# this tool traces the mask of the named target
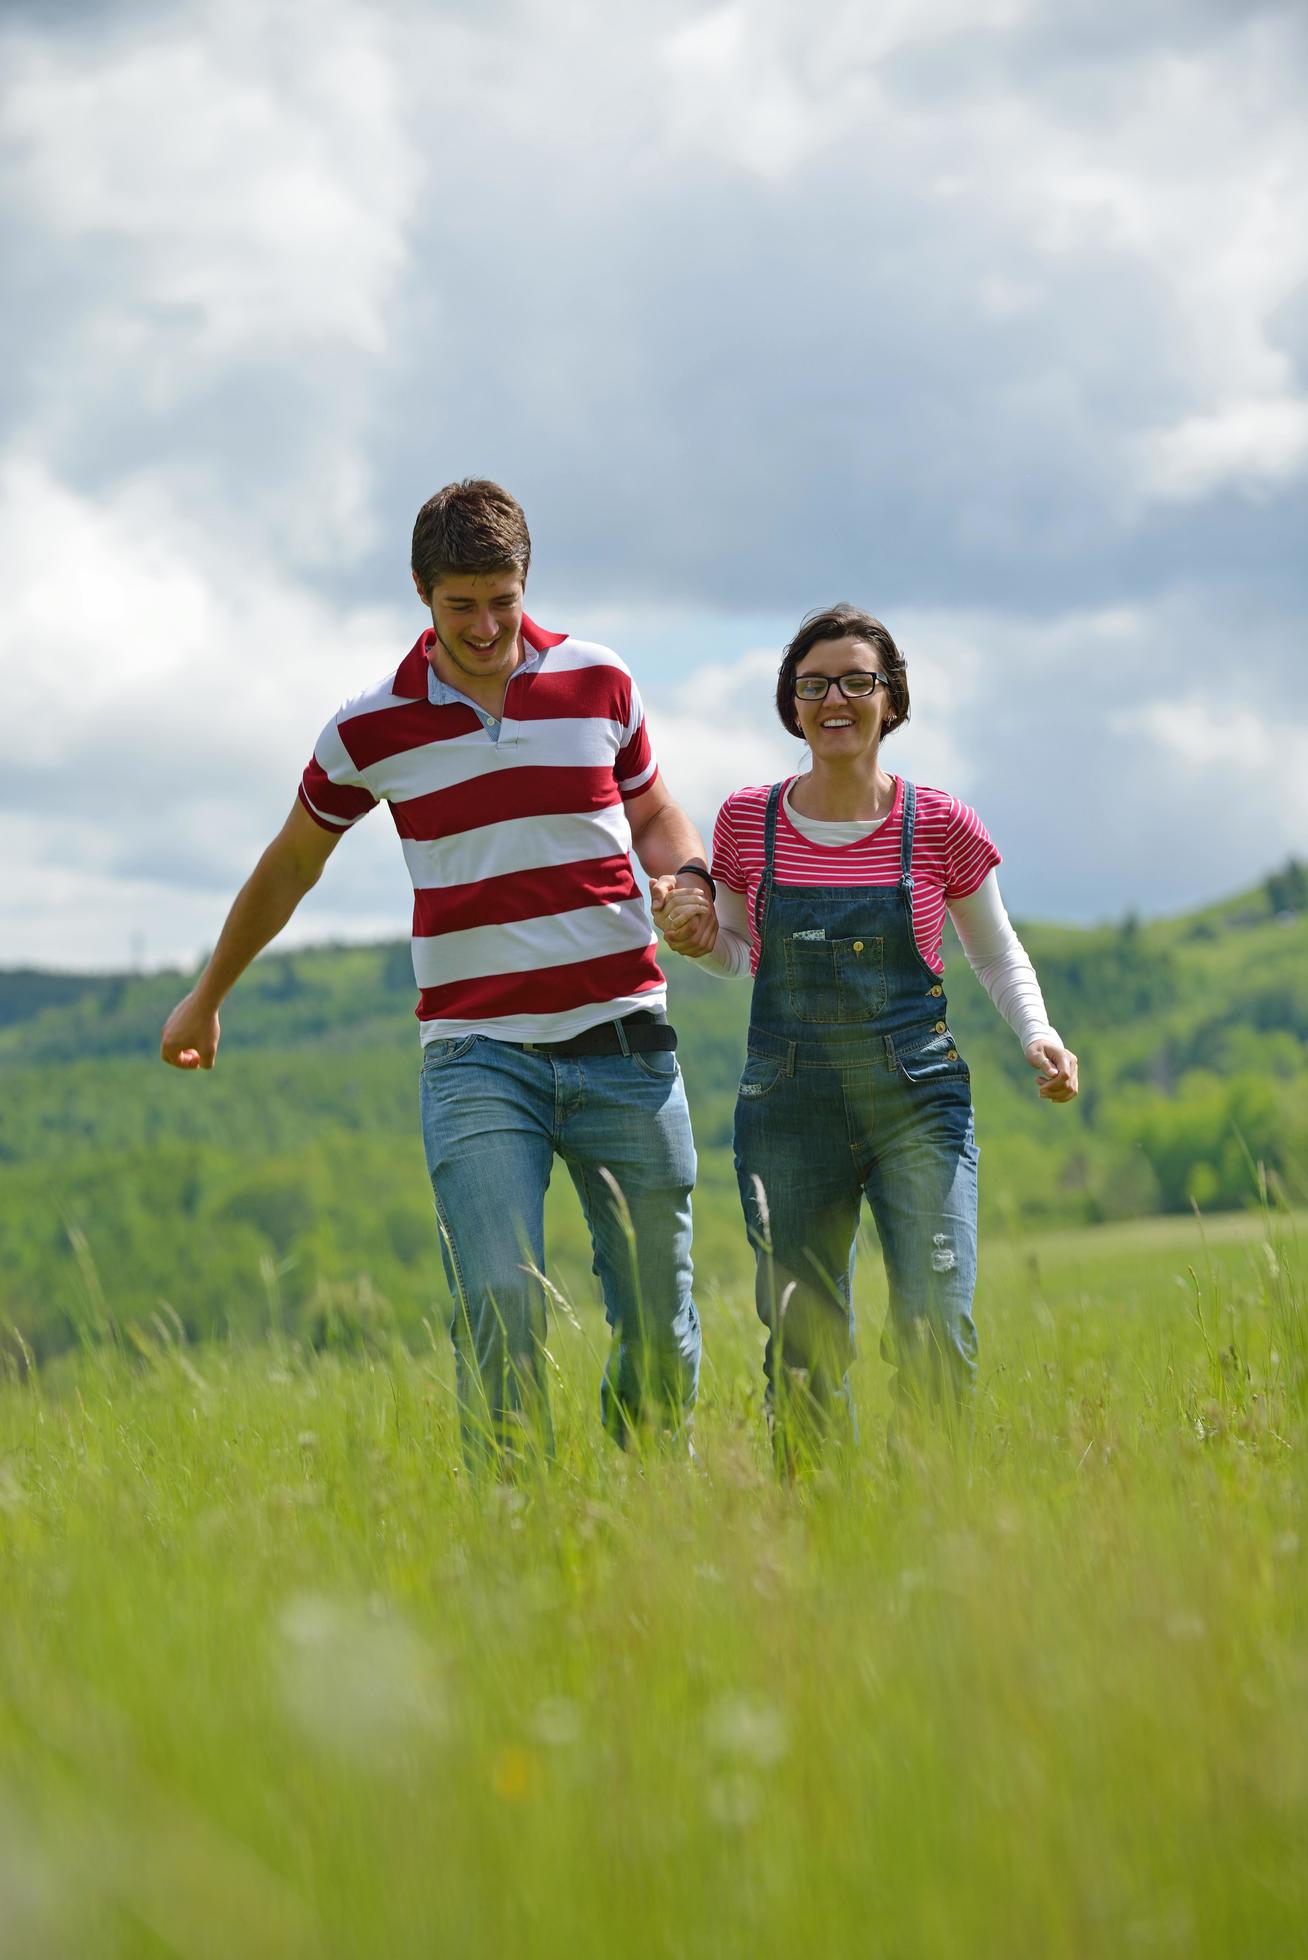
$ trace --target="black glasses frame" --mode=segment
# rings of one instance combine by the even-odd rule
[[[825,701],[832,685],[836,686],[842,697],[847,700],[874,697],[877,686],[889,687],[887,676],[856,670],[839,676],[828,676],[813,674],[793,677],[792,686],[795,698],[813,704]],[[821,693],[803,691],[805,685],[822,682]],[[858,688],[852,694],[846,684],[849,680],[859,682]]]

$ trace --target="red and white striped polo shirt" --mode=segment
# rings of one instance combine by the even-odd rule
[[[626,664],[607,648],[543,630],[524,617],[522,632],[529,659],[509,678],[497,740],[472,704],[448,696],[428,664],[435,633],[425,632],[393,675],[343,705],[322,732],[298,792],[308,814],[327,830],[345,831],[382,800],[389,803],[415,889],[412,948],[423,1040],[477,1032],[512,1041],[562,1039],[637,1008],[662,1008],[667,988],[654,956],[655,935],[632,869],[625,803],[650,787],[658,774],[639,695]]]
[[[975,811],[947,793],[918,785],[912,857],[914,939],[925,962],[937,973],[943,972],[941,949],[946,905],[976,891],[1001,858]],[[898,777],[891,814],[867,837],[838,847],[814,844],[800,834],[787,816],[784,792],[778,808],[774,868],[777,883],[814,886],[895,885],[899,879],[902,830],[903,779]],[[712,868],[715,878],[746,896],[750,919],[751,973],[757,970],[759,949],[754,930],[754,901],[763,872],[765,814],[771,785],[745,787],[731,794],[721,808],[715,825]]]

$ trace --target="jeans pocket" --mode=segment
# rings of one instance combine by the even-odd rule
[[[664,1083],[670,1083],[676,1079],[678,1072],[677,1058],[673,1050],[658,1050],[640,1051],[632,1050],[631,1059],[642,1073],[654,1080]]]
[[[741,1100],[758,1101],[770,1094],[781,1080],[784,1072],[784,1063],[776,1057],[750,1054],[747,1059],[738,1087],[738,1095]]]
[[[422,1060],[422,1074],[433,1071],[468,1054],[481,1037],[474,1033],[458,1037],[435,1038],[424,1045]]]

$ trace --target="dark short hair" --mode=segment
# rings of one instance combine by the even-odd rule
[[[446,485],[425,503],[414,522],[411,565],[425,598],[443,576],[482,575],[515,569],[525,583],[531,555],[531,542],[524,514],[515,499],[498,484],[485,479],[467,479]]]
[[[777,678],[776,703],[779,719],[790,734],[802,740],[802,732],[796,712],[793,685],[797,665],[819,643],[847,638],[861,639],[878,653],[888,682],[890,713],[882,727],[883,738],[909,719],[910,701],[905,659],[886,627],[875,617],[851,604],[841,603],[809,613],[785,649]]]

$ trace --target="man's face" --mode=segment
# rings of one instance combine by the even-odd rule
[[[516,665],[524,602],[524,582],[516,569],[485,574],[449,575],[436,582],[425,597],[430,606],[438,644],[431,657],[439,674],[446,662],[455,670],[442,676],[457,685],[460,678],[479,680],[492,679],[511,672]]]

